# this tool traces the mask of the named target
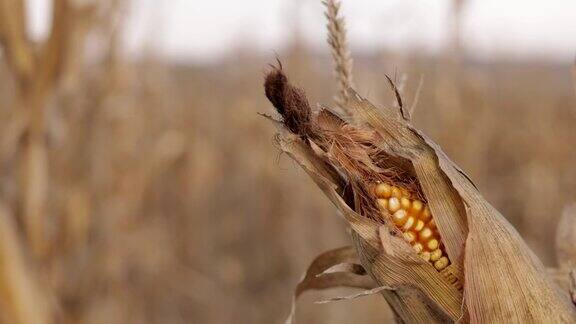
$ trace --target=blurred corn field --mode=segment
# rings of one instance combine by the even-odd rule
[[[287,314],[292,290],[306,264],[320,251],[348,243],[344,224],[335,216],[331,205],[294,163],[272,146],[273,128],[256,113],[271,111],[261,87],[265,66],[275,58],[242,50],[215,64],[190,65],[167,63],[151,52],[136,60],[120,51],[126,2],[53,0],[51,33],[45,39],[32,40],[28,35],[23,0],[0,0],[0,305],[0,323],[233,323],[279,323]],[[556,224],[565,207],[576,199],[576,102],[571,67],[536,61],[479,63],[457,54],[457,49],[435,57],[381,51],[355,55],[355,83],[373,102],[389,104],[394,101],[383,74],[398,71],[407,76],[402,92],[411,102],[422,74],[424,81],[414,118],[416,124],[439,143],[472,178],[486,197],[512,222],[546,265],[555,266],[554,243]],[[315,53],[297,40],[279,55],[294,81],[308,90],[312,101],[329,103],[335,90],[329,53]],[[376,296],[350,302],[316,305],[308,303],[328,293],[322,292],[304,297],[297,317],[304,323],[384,322],[393,318],[384,301]]]

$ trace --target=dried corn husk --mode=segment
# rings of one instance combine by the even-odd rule
[[[381,291],[400,321],[409,323],[426,322],[576,322],[576,312],[568,295],[562,292],[549,277],[540,262],[505,218],[484,199],[470,180],[433,142],[418,131],[399,112],[388,109],[380,110],[349,88],[350,97],[345,106],[351,116],[345,121],[325,108],[315,116],[311,116],[303,92],[289,85],[280,68],[270,73],[266,83],[267,96],[284,118],[278,139],[279,147],[297,161],[340,211],[350,226],[354,244],[362,265],[378,286],[388,288]],[[451,263],[442,273],[419,257],[409,245],[397,235],[396,230],[388,221],[378,221],[368,217],[359,198],[363,193],[351,192],[362,188],[354,185],[365,172],[356,172],[355,165],[365,166],[369,172],[381,172],[370,156],[355,146],[336,148],[326,144],[325,134],[343,131],[349,126],[375,136],[367,136],[374,147],[388,157],[403,161],[403,171],[413,174],[428,202]]]

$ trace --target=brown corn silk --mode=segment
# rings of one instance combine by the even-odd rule
[[[576,322],[576,312],[567,294],[561,292],[547,275],[541,263],[506,219],[484,199],[469,179],[433,142],[418,131],[399,112],[389,109],[378,109],[351,89],[349,98],[344,106],[350,115],[345,121],[325,107],[315,114],[299,111],[310,108],[303,92],[290,85],[280,68],[272,71],[266,78],[266,94],[283,118],[277,140],[280,148],[298,162],[343,215],[352,230],[351,235],[361,264],[378,286],[387,288],[379,291],[388,302],[400,322],[414,323],[419,322]],[[372,206],[366,184],[382,180],[412,186],[424,197],[430,208],[451,264],[441,272],[420,257],[402,237],[391,221],[374,218],[377,209]]]

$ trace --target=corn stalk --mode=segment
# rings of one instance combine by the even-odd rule
[[[19,323],[51,323],[55,318],[54,311],[47,301],[48,292],[38,284],[33,264],[37,264],[49,254],[51,240],[47,237],[49,184],[49,163],[47,137],[47,123],[48,107],[55,99],[63,80],[77,72],[87,28],[93,16],[95,7],[91,4],[80,5],[70,0],[53,0],[51,23],[48,37],[38,42],[32,40],[26,33],[28,24],[24,10],[26,3],[22,0],[0,0],[0,45],[15,86],[15,94],[12,110],[12,120],[8,122],[10,126],[2,143],[3,154],[9,156],[16,155],[19,171],[19,205],[14,209],[20,222],[12,220],[12,215],[3,208],[1,217],[2,243],[3,252],[0,256],[0,262],[3,266],[0,278],[1,293],[7,304],[2,305],[3,312],[7,314],[9,321]],[[18,238],[18,232],[14,224],[22,224],[25,237],[24,242]]]
[[[48,38],[40,44],[34,43],[26,34],[26,23],[24,9],[25,3],[21,0],[0,0],[0,35],[1,45],[16,83],[15,116],[15,124],[19,126],[12,131],[11,142],[23,141],[24,145],[21,152],[22,166],[21,183],[22,197],[21,216],[28,242],[35,256],[45,255],[48,249],[45,228],[47,210],[46,206],[49,184],[48,164],[46,136],[46,121],[47,107],[66,75],[74,71],[73,64],[78,52],[82,47],[85,28],[81,27],[92,18],[93,6],[80,7],[67,0],[54,0],[51,19],[52,23]],[[7,143],[7,147],[14,147],[16,143]]]

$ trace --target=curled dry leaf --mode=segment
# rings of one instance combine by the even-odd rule
[[[505,218],[484,199],[470,180],[434,143],[391,109],[378,109],[351,89],[345,106],[350,116],[342,117],[325,107],[313,115],[303,91],[290,85],[282,70],[278,68],[269,73],[265,81],[266,94],[282,117],[283,123],[277,137],[278,146],[299,164],[340,211],[352,230],[352,239],[362,265],[379,287],[395,287],[380,291],[401,321],[410,323],[425,322],[576,322],[576,312],[569,297],[561,292],[549,277],[540,262]]]
[[[366,275],[366,272],[360,265],[356,264],[357,258],[356,250],[352,247],[343,247],[337,249],[331,250],[321,254],[313,260],[308,269],[297,286],[294,293],[290,315],[286,321],[286,324],[293,323],[296,309],[296,299],[303,293],[310,290],[319,290],[340,287],[348,287],[366,289],[374,289],[375,283],[371,278]]]

